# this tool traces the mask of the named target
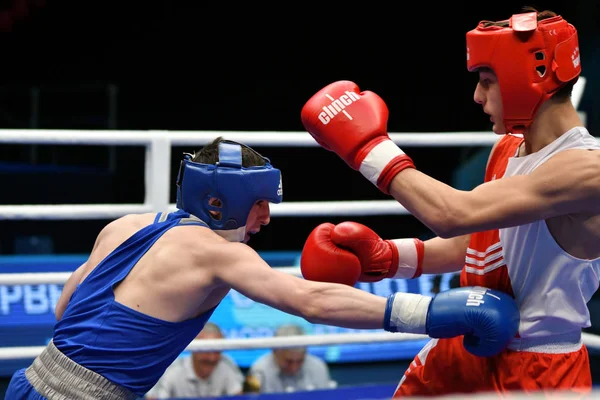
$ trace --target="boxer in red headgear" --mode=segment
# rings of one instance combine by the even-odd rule
[[[553,12],[528,9],[502,22],[482,22],[467,34],[467,69],[480,74],[473,98],[491,118],[494,132],[501,136],[490,153],[484,183],[470,191],[457,190],[418,171],[410,157],[391,141],[387,131],[388,109],[381,98],[349,81],[334,82],[313,96],[302,109],[303,125],[322,147],[338,154],[350,167],[360,172],[383,192],[397,199],[407,210],[439,236],[423,242],[413,239],[383,240],[367,227],[349,221],[334,227],[327,223],[317,227],[305,243],[303,258],[310,261],[334,251],[354,253],[361,264],[360,281],[375,281],[387,278],[411,279],[422,274],[436,274],[461,270],[461,286],[485,286],[513,295],[521,311],[518,334],[501,353],[487,358],[467,352],[473,338],[432,339],[415,358],[399,383],[394,397],[434,395],[462,392],[495,392],[553,390],[563,389],[583,393],[590,392],[592,384],[588,354],[581,337],[582,328],[591,326],[587,303],[600,285],[600,143],[586,130],[571,100],[571,92],[581,70],[576,28]],[[304,277],[329,278],[337,276],[348,266],[341,264],[302,263]],[[473,295],[472,309],[486,297]]]

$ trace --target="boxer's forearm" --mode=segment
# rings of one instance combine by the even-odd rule
[[[379,329],[383,328],[387,299],[343,284],[333,284],[318,282],[311,282],[311,289],[304,298],[305,318],[312,323],[331,325],[354,329]]]
[[[467,211],[460,205],[461,197],[464,193],[417,170],[408,168],[404,170],[395,176],[390,186],[390,194],[414,216],[434,232],[438,236],[446,238],[453,237],[468,232],[460,232],[461,221]]]

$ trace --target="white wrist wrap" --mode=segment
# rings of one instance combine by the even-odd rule
[[[396,273],[391,279],[410,279],[414,277],[417,269],[418,268],[419,258],[414,238],[405,238],[403,239],[397,239],[391,240],[397,247],[399,256],[398,259],[398,268]]]
[[[398,293],[394,294],[390,305],[388,303],[388,309],[385,314],[387,315],[389,311],[389,322],[385,322],[389,324],[389,331],[419,334],[425,334],[428,308],[432,298],[421,295],[409,293]]]
[[[391,140],[385,140],[374,147],[363,160],[359,168],[359,172],[373,184],[377,185],[378,180],[381,173],[391,160],[398,156],[406,154]]]

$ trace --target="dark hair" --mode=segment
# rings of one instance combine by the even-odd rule
[[[554,17],[559,15],[553,11],[549,10],[539,11],[535,8],[530,6],[525,6],[521,9],[523,13],[535,12],[538,14],[537,17],[538,22],[545,19]],[[481,21],[484,27],[494,26],[503,27],[509,27],[509,20],[503,20],[501,21]]]
[[[574,79],[566,83],[562,86],[553,94],[551,98],[557,102],[563,102],[569,100],[572,94],[573,88],[578,79],[579,78],[574,78]],[[542,20],[555,17],[558,15],[556,12],[549,10],[539,11],[535,8],[530,6],[525,6],[522,8],[522,12],[537,12],[537,20],[538,22]],[[482,21],[482,24],[486,27],[492,26],[505,27],[509,26],[509,20],[503,20],[501,21]]]
[[[216,164],[219,159],[219,143],[225,140],[223,137],[218,137],[210,143],[205,146],[199,151],[194,153],[192,161],[205,164]],[[252,149],[246,146],[242,146],[242,163],[243,167],[263,166],[267,163],[262,156]]]

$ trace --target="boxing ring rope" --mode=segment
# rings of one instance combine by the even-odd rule
[[[185,350],[204,352],[218,351],[291,348],[317,346],[324,346],[350,344],[364,344],[421,340],[430,338],[426,335],[411,334],[405,333],[373,332],[360,333],[323,334],[280,337],[266,337],[239,339],[228,338],[222,339],[211,339],[193,340]],[[0,360],[35,358],[46,346],[40,346],[18,347],[10,347],[0,348]],[[583,342],[589,347],[600,348],[600,337],[587,333],[582,333]]]
[[[205,339],[192,341],[186,349],[188,351],[200,351],[204,352],[215,351],[292,348],[314,346],[324,346],[348,344],[363,344],[406,341],[411,340],[420,340],[428,338],[428,336],[415,334],[380,332],[367,332],[358,334],[350,333],[310,335],[279,337],[265,337],[241,339],[226,338],[222,339]],[[35,358],[46,346],[31,346],[29,347],[10,347],[0,348],[0,360]]]
[[[42,272],[40,273],[0,273],[0,285],[26,285],[49,284],[64,284],[72,272]],[[302,276],[299,267],[277,267],[278,270],[300,277]]]
[[[114,219],[130,213],[149,213],[157,210],[166,211],[172,211],[176,209],[175,204],[168,204],[166,208],[159,209],[149,204],[76,204],[72,205],[0,205],[0,220],[75,220]],[[270,204],[271,216],[280,217],[338,216],[362,215],[404,215],[408,214],[407,210],[394,200],[365,200],[361,201],[311,201]]]
[[[256,147],[318,147],[316,142],[307,132],[246,132],[224,131],[151,131],[39,130],[0,130],[0,143],[62,145],[130,145],[146,146],[145,199],[143,204],[84,204],[62,205],[0,205],[0,219],[9,220],[39,219],[52,220],[95,219],[114,219],[129,213],[143,213],[176,209],[175,205],[169,202],[171,167],[171,146],[194,147],[205,144],[220,136]],[[271,206],[271,216],[276,217],[379,215],[407,214],[406,210],[394,200],[377,201],[285,202]],[[491,132],[457,132],[441,133],[390,133],[391,138],[398,144],[405,147],[414,146],[428,147],[447,146],[490,146],[499,138]]]

